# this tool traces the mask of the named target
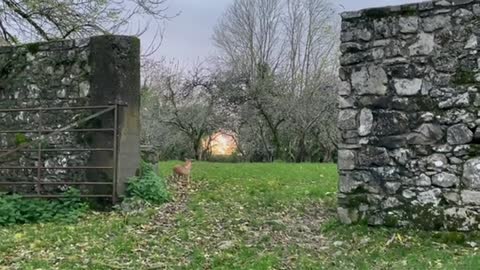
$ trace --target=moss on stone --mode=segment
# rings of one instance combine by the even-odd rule
[[[446,222],[444,212],[442,208],[434,206],[430,204],[428,205],[407,205],[401,209],[404,211],[405,215],[402,219],[410,221],[415,228],[421,228],[427,230],[439,230],[443,229]]]
[[[414,6],[408,5],[406,6],[402,6],[400,10],[398,11],[392,11],[391,9],[387,8],[374,8],[366,10],[363,12],[364,17],[372,19],[380,19],[392,16],[393,15],[397,15],[405,17],[410,16],[416,16],[418,15],[418,11],[416,7]]]
[[[15,145],[18,146],[22,145],[29,142],[30,141],[28,137],[24,136],[26,135],[22,133],[16,133],[15,136]]]
[[[29,43],[31,44],[26,44],[25,47],[31,54],[35,54],[39,52],[40,47],[40,43]]]
[[[454,75],[452,80],[453,84],[458,85],[465,85],[474,84],[476,83],[475,76],[475,72],[471,70],[466,70],[461,68],[457,70],[457,71]]]
[[[480,144],[470,144],[472,145],[468,145],[470,146],[469,151],[468,153],[469,157],[480,157]]]
[[[139,38],[132,38],[132,48],[135,50],[140,50],[141,46],[141,42]]]
[[[412,6],[402,6],[401,10],[399,14],[402,16],[417,16],[418,14],[418,9],[416,7]]]
[[[374,8],[366,10],[365,10],[363,14],[365,17],[373,19],[380,19],[388,16],[391,14],[389,10],[384,8]]]

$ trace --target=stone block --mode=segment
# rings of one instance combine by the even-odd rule
[[[462,180],[466,188],[474,190],[480,190],[480,157],[477,157],[466,161],[463,170],[463,176]]]
[[[432,177],[432,181],[433,185],[440,187],[447,188],[455,187],[456,185],[457,187],[460,182],[460,180],[456,175],[449,173],[443,172]]]
[[[378,147],[368,146],[358,151],[358,162],[359,166],[384,166],[389,164],[390,162],[390,158],[386,149],[381,147]]]
[[[372,131],[373,134],[379,136],[398,135],[407,133],[409,128],[409,119],[406,113],[401,112],[397,111],[385,110],[378,110],[373,112],[374,123]]]
[[[413,96],[419,94],[421,89],[422,89],[422,80],[420,79],[395,79],[394,82],[395,88],[398,95],[403,96]]]
[[[399,20],[400,32],[403,33],[416,33],[418,29],[419,25],[419,18],[415,16],[410,16],[406,17],[401,17]]]
[[[457,145],[469,143],[472,141],[473,137],[473,132],[469,129],[467,125],[463,124],[460,124],[452,126],[447,130],[447,140],[449,144],[453,145]]]
[[[353,109],[345,109],[340,111],[338,118],[338,125],[341,130],[350,130],[357,129],[357,117],[358,111]]]
[[[385,95],[387,90],[387,86],[386,85],[388,81],[387,76],[383,68],[378,66],[372,65],[367,65],[369,66],[364,66],[359,69],[354,71],[352,74],[351,80],[353,89],[360,95]]]
[[[354,151],[350,150],[339,150],[338,153],[338,168],[341,170],[353,170],[355,167],[355,160],[356,156]]]
[[[430,123],[425,123],[427,124],[423,124],[415,130],[409,134],[407,139],[409,144],[416,145],[430,145],[435,144],[442,140],[444,136],[444,132],[442,128],[438,125]]]
[[[433,51],[435,47],[434,34],[420,33],[418,36],[417,42],[413,44],[409,47],[409,51],[411,56],[417,56],[428,55],[433,52]]]
[[[359,188],[363,187],[364,183],[363,181],[358,181],[351,177],[351,174],[341,174],[339,177],[339,191],[345,194],[352,193],[356,192]]]
[[[361,110],[359,120],[359,135],[361,136],[365,136],[370,135],[373,124],[373,115],[371,110],[365,108]]]
[[[464,204],[469,205],[480,205],[480,191],[464,190],[461,193],[461,199]]]

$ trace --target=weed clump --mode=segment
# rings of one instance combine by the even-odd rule
[[[141,171],[140,176],[134,177],[130,179],[127,185],[127,200],[139,200],[144,201],[151,204],[158,205],[162,204],[170,200],[170,194],[168,191],[167,185],[164,179],[162,178],[155,172],[154,165],[142,161]]]
[[[81,200],[79,190],[71,189],[65,192],[66,197],[58,200],[28,199],[18,195],[12,195],[0,194],[0,226],[19,224],[51,222],[74,222],[88,210],[88,204]]]

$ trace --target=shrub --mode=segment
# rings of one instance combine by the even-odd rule
[[[158,205],[169,201],[170,197],[165,180],[162,178],[155,172],[154,165],[142,161],[141,173],[139,177],[134,177],[129,180],[127,187],[127,197],[133,199],[140,199],[145,201],[149,203]]]
[[[46,222],[72,222],[76,220],[88,210],[88,205],[81,201],[78,190],[70,189],[65,193],[68,197],[57,200],[33,199],[24,198],[18,195],[0,195],[0,226],[31,223]]]

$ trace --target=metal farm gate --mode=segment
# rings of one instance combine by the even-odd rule
[[[8,147],[4,149],[0,148],[0,172],[11,171],[24,171],[33,172],[33,180],[5,178],[0,174],[0,191],[2,187],[23,187],[28,186],[36,188],[34,192],[22,192],[17,194],[24,197],[43,198],[61,198],[67,196],[58,192],[54,192],[43,187],[54,186],[76,187],[80,186],[89,187],[89,192],[83,192],[80,196],[84,198],[108,198],[115,204],[118,198],[117,189],[118,138],[118,112],[119,104],[114,105],[96,106],[70,107],[30,108],[14,109],[0,109],[0,113],[6,114],[17,113],[36,113],[37,129],[15,130],[4,130],[0,126],[0,135],[5,136],[19,136],[16,134],[35,134],[37,137],[12,149]],[[83,147],[50,147],[44,148],[44,142],[53,137],[68,133],[95,133],[98,132],[109,134],[112,147],[101,148]],[[44,158],[46,154],[71,155],[80,152],[87,152],[91,153],[100,152],[107,152],[113,161],[111,166],[70,166],[66,164],[59,166],[53,166],[46,164]],[[53,171],[58,170],[67,171],[110,170],[112,176],[110,181],[100,181],[97,179],[93,179],[78,181],[72,181],[72,179],[64,179],[57,181],[51,181],[45,178],[46,170]],[[43,121],[44,113],[59,113],[64,114],[67,112],[83,112],[87,116],[59,128],[53,129],[46,129]],[[2,164],[1,160],[16,155],[20,153],[28,153],[31,155],[36,155],[36,161],[34,165],[22,166],[13,166]],[[79,126],[97,118],[104,116],[112,117],[113,121],[112,127],[104,128],[81,128]],[[98,193],[91,187],[97,187],[100,186],[111,186],[111,193],[107,194]]]

